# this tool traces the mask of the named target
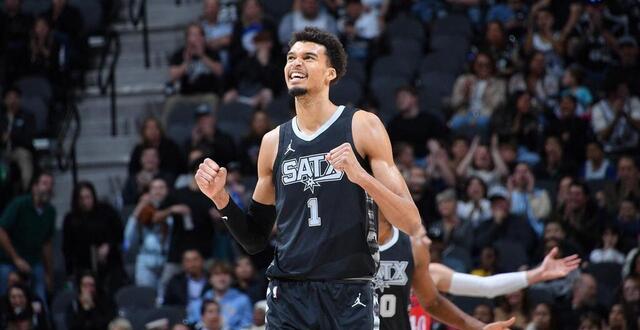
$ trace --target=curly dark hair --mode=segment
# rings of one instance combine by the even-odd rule
[[[291,47],[297,42],[312,42],[321,45],[325,47],[327,56],[329,60],[329,66],[334,68],[336,71],[336,77],[331,83],[337,82],[346,72],[347,60],[347,56],[342,44],[336,36],[330,33],[320,29],[312,27],[306,27],[305,30],[294,33],[292,38],[289,43],[289,47]]]

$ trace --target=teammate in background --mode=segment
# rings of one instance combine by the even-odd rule
[[[211,199],[224,216],[225,223],[236,240],[250,253],[257,253],[266,247],[273,224],[277,222],[275,258],[266,273],[269,278],[267,324],[268,329],[372,329],[374,320],[374,293],[372,281],[379,262],[377,239],[377,207],[393,225],[418,240],[428,241],[418,213],[404,180],[394,164],[389,138],[381,121],[375,115],[349,107],[334,105],[329,99],[329,87],[345,73],[346,57],[343,47],[335,36],[314,28],[307,28],[293,35],[284,70],[285,79],[290,95],[295,97],[296,116],[264,136],[258,160],[258,181],[247,213],[233,202],[224,188],[227,170],[208,158],[200,166],[195,178],[201,191]]]
[[[561,259],[554,259],[559,251],[555,248],[547,255],[541,265],[529,271],[502,274],[486,277],[457,273],[444,265],[436,263],[429,263],[429,254],[426,246],[411,240],[382,217],[379,220],[379,237],[381,264],[375,280],[380,309],[380,329],[430,329],[430,315],[448,324],[452,324],[443,318],[439,309],[424,303],[429,297],[434,295],[433,290],[463,296],[491,298],[516,291],[539,282],[551,280],[565,276],[580,265],[580,259],[575,255]],[[411,286],[422,307],[411,307],[411,322],[408,314]],[[443,297],[435,293],[437,303],[452,304]],[[458,322],[462,322],[470,317],[458,315]],[[459,329],[466,329],[470,327],[455,325]],[[426,309],[430,314],[426,314],[422,308]],[[456,313],[463,313],[457,309]]]

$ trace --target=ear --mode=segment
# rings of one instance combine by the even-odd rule
[[[335,68],[330,67],[327,71],[327,75],[326,76],[329,81],[330,82],[334,80],[337,76],[337,72],[336,72]]]

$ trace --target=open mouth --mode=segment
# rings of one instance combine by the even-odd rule
[[[307,78],[307,75],[301,72],[292,72],[289,74],[289,78],[290,82],[298,82],[303,80]]]

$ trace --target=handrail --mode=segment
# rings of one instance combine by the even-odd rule
[[[140,22],[142,22],[142,27],[143,47],[144,53],[145,69],[150,67],[149,40],[148,22],[147,15],[147,0],[139,0],[139,3],[136,14],[136,8],[134,8],[137,0],[129,0],[129,17],[134,27],[137,27]]]
[[[64,104],[64,109],[63,119],[59,128],[56,143],[56,155],[58,167],[62,172],[71,169],[74,186],[77,182],[78,177],[76,151],[76,146],[81,130],[81,124],[80,115],[77,106],[74,101],[68,101],[73,98],[68,97]],[[70,132],[71,134],[71,140],[68,139]],[[71,144],[67,145],[68,141]]]
[[[106,95],[107,91],[110,93],[111,130],[112,136],[116,136],[117,132],[116,83],[116,68],[119,58],[121,50],[121,46],[119,34],[115,30],[110,30],[105,35],[106,42],[101,54],[98,75],[98,86],[102,95]],[[105,78],[103,74],[107,64],[107,59],[111,52],[111,60],[108,65],[108,72]],[[110,49],[114,47],[113,51]]]

